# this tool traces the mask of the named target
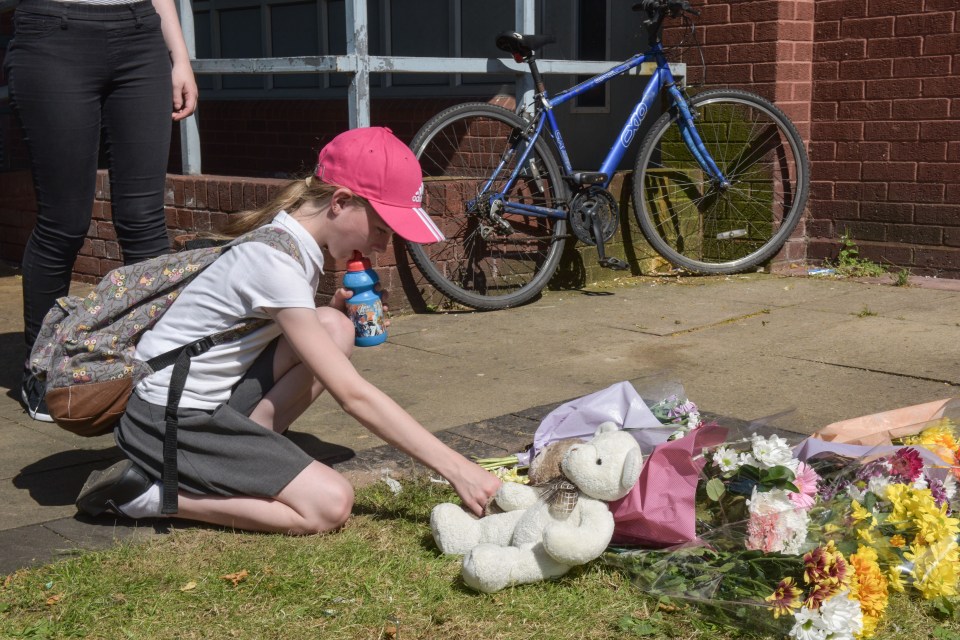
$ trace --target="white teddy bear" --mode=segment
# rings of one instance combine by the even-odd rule
[[[614,530],[614,521],[606,502],[624,497],[638,480],[642,462],[640,447],[630,434],[618,429],[614,423],[604,423],[598,427],[591,441],[573,444],[566,449],[559,466],[564,477],[544,487],[505,482],[495,496],[496,505],[504,511],[478,519],[455,504],[447,503],[436,505],[431,514],[431,527],[435,541],[443,553],[463,555],[462,575],[467,586],[490,594],[510,585],[534,582],[563,575],[572,567],[586,563],[600,556],[609,544]]]

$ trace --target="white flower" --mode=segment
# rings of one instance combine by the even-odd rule
[[[887,491],[887,487],[890,483],[890,478],[886,476],[874,476],[869,479],[867,486],[867,490],[877,496],[880,497],[886,496]]]
[[[719,467],[722,472],[730,472],[735,471],[740,467],[742,463],[740,458],[736,452],[725,446],[721,446],[714,452],[713,459],[714,464]]]
[[[760,464],[761,468],[772,468],[778,466],[785,466],[795,473],[799,463],[785,439],[772,435],[767,439],[754,433],[752,437],[752,453],[754,457]]]
[[[847,495],[853,500],[862,503],[864,502],[866,494],[866,490],[862,490],[858,489],[853,483],[847,485],[846,490]],[[885,498],[886,494],[885,492],[882,494],[877,494],[881,496],[881,497]]]
[[[822,604],[820,608],[821,623],[823,627],[833,634],[827,637],[833,640],[852,640],[854,636],[862,632],[863,628],[862,613],[859,601],[847,590],[836,595]]]
[[[751,453],[745,453],[747,452],[739,454],[739,466],[758,466],[758,463]]]
[[[928,489],[929,485],[927,480],[925,476],[921,474],[913,483],[912,486],[914,489],[921,490]]]
[[[948,501],[953,501],[953,500],[957,493],[957,482],[952,474],[948,474],[943,482],[943,488]]]
[[[789,632],[789,636],[798,640],[826,640],[828,631],[820,626],[820,614],[816,611],[803,607],[797,611],[794,615],[796,621],[793,627]]]
[[[686,426],[692,429],[699,427],[701,420],[700,415],[697,411],[693,411],[686,415]]]

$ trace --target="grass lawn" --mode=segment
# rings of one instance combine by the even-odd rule
[[[105,552],[89,553],[40,568],[19,571],[5,578],[0,587],[0,638],[153,638],[176,639],[208,638],[291,639],[322,638],[379,640],[533,638],[745,638],[768,637],[715,626],[689,606],[661,602],[637,590],[626,576],[598,561],[574,570],[560,580],[508,589],[490,596],[467,591],[459,577],[459,558],[441,556],[432,542],[428,524],[430,508],[437,503],[456,499],[449,487],[422,478],[404,482],[402,492],[396,496],[382,483],[359,490],[353,517],[339,533],[301,538],[240,533],[204,528],[184,528],[147,543],[123,544]],[[887,618],[875,638],[960,640],[960,623],[914,599],[898,596],[891,600]]]

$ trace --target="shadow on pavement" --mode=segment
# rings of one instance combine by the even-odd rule
[[[19,397],[22,373],[20,364],[26,357],[25,352],[23,332],[15,332],[0,333],[0,360],[9,364],[0,368],[0,388],[8,389],[7,396],[19,401]]]

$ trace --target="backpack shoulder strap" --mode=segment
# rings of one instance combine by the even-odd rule
[[[163,514],[175,514],[178,510],[178,477],[177,456],[178,406],[189,372],[191,358],[206,352],[213,346],[236,339],[246,333],[266,324],[266,320],[249,318],[230,328],[157,356],[148,362],[155,371],[174,363],[165,413],[165,430],[163,446],[163,464],[161,497]],[[295,237],[289,232],[277,226],[264,226],[242,235],[223,247],[224,252],[234,246],[252,241],[261,242],[292,257],[305,267],[304,258]]]
[[[226,245],[225,249],[234,246],[253,241],[260,242],[274,249],[291,256],[302,266],[306,266],[298,241],[290,231],[274,225],[266,225],[255,229],[238,237]]]

